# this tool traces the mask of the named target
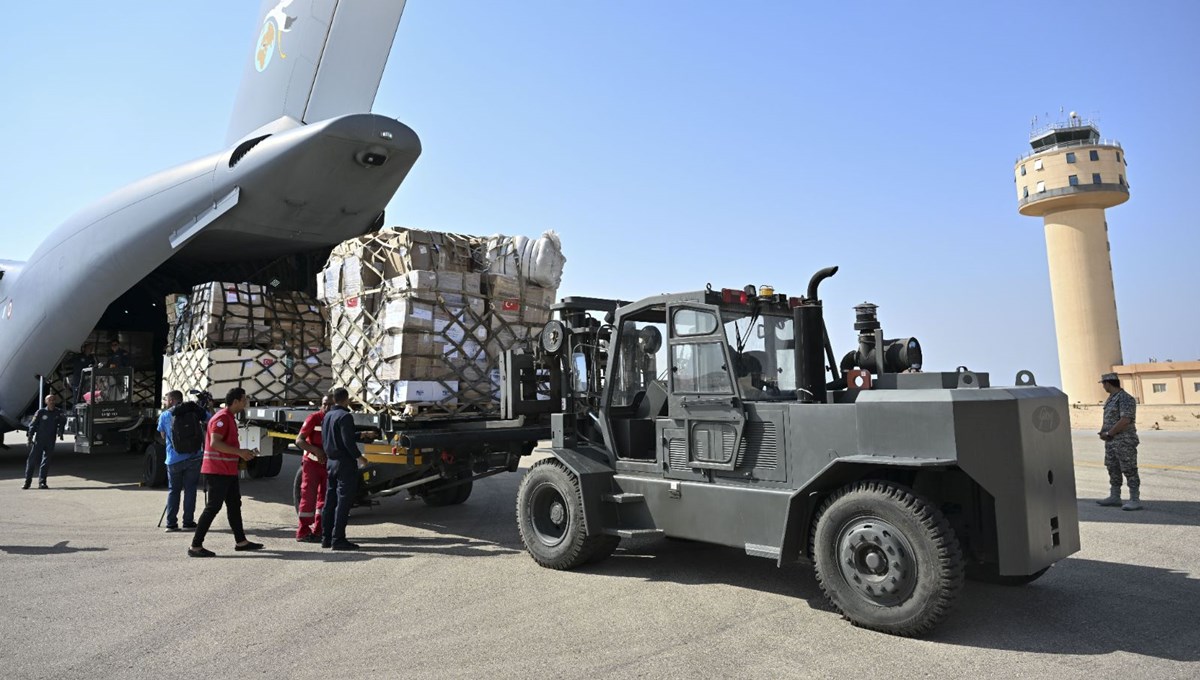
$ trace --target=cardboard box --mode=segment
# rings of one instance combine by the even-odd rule
[[[421,404],[457,404],[458,383],[454,381],[429,381],[401,380],[394,383],[392,391],[392,404],[406,404],[410,403]]]
[[[379,320],[381,329],[389,333],[402,333],[408,331],[423,331],[430,332],[434,330],[434,305],[404,297],[389,299],[385,302]]]

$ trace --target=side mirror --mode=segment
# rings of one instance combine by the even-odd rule
[[[573,375],[573,382],[572,389],[577,394],[583,394],[587,392],[589,387],[586,356],[582,353],[576,353],[572,355]]]

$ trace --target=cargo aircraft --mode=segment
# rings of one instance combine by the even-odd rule
[[[370,112],[406,1],[402,0],[264,0],[252,35],[248,35],[245,66],[224,149],[133,183],[84,208],[48,234],[26,263],[0,260],[0,432],[18,428],[37,400],[40,376],[47,375],[95,329],[153,331],[157,348],[165,345],[164,295],[207,281],[249,281],[312,291],[315,273],[334,244],[383,226],[383,211],[420,154],[420,142],[413,130],[396,120]]]

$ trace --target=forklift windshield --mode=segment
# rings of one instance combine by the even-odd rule
[[[778,314],[762,313],[757,309],[743,309],[724,307],[722,314],[733,370],[743,399],[749,401],[792,400],[796,399],[795,342],[793,317]]]
[[[101,368],[88,368],[83,371],[82,382],[83,388],[82,399],[85,403],[93,405],[111,403],[122,403],[129,402],[131,397],[132,371],[128,368],[107,369]]]

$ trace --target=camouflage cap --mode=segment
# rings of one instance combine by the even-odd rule
[[[1114,381],[1119,381],[1119,377],[1117,373],[1110,372],[1102,375],[1099,382]]]

